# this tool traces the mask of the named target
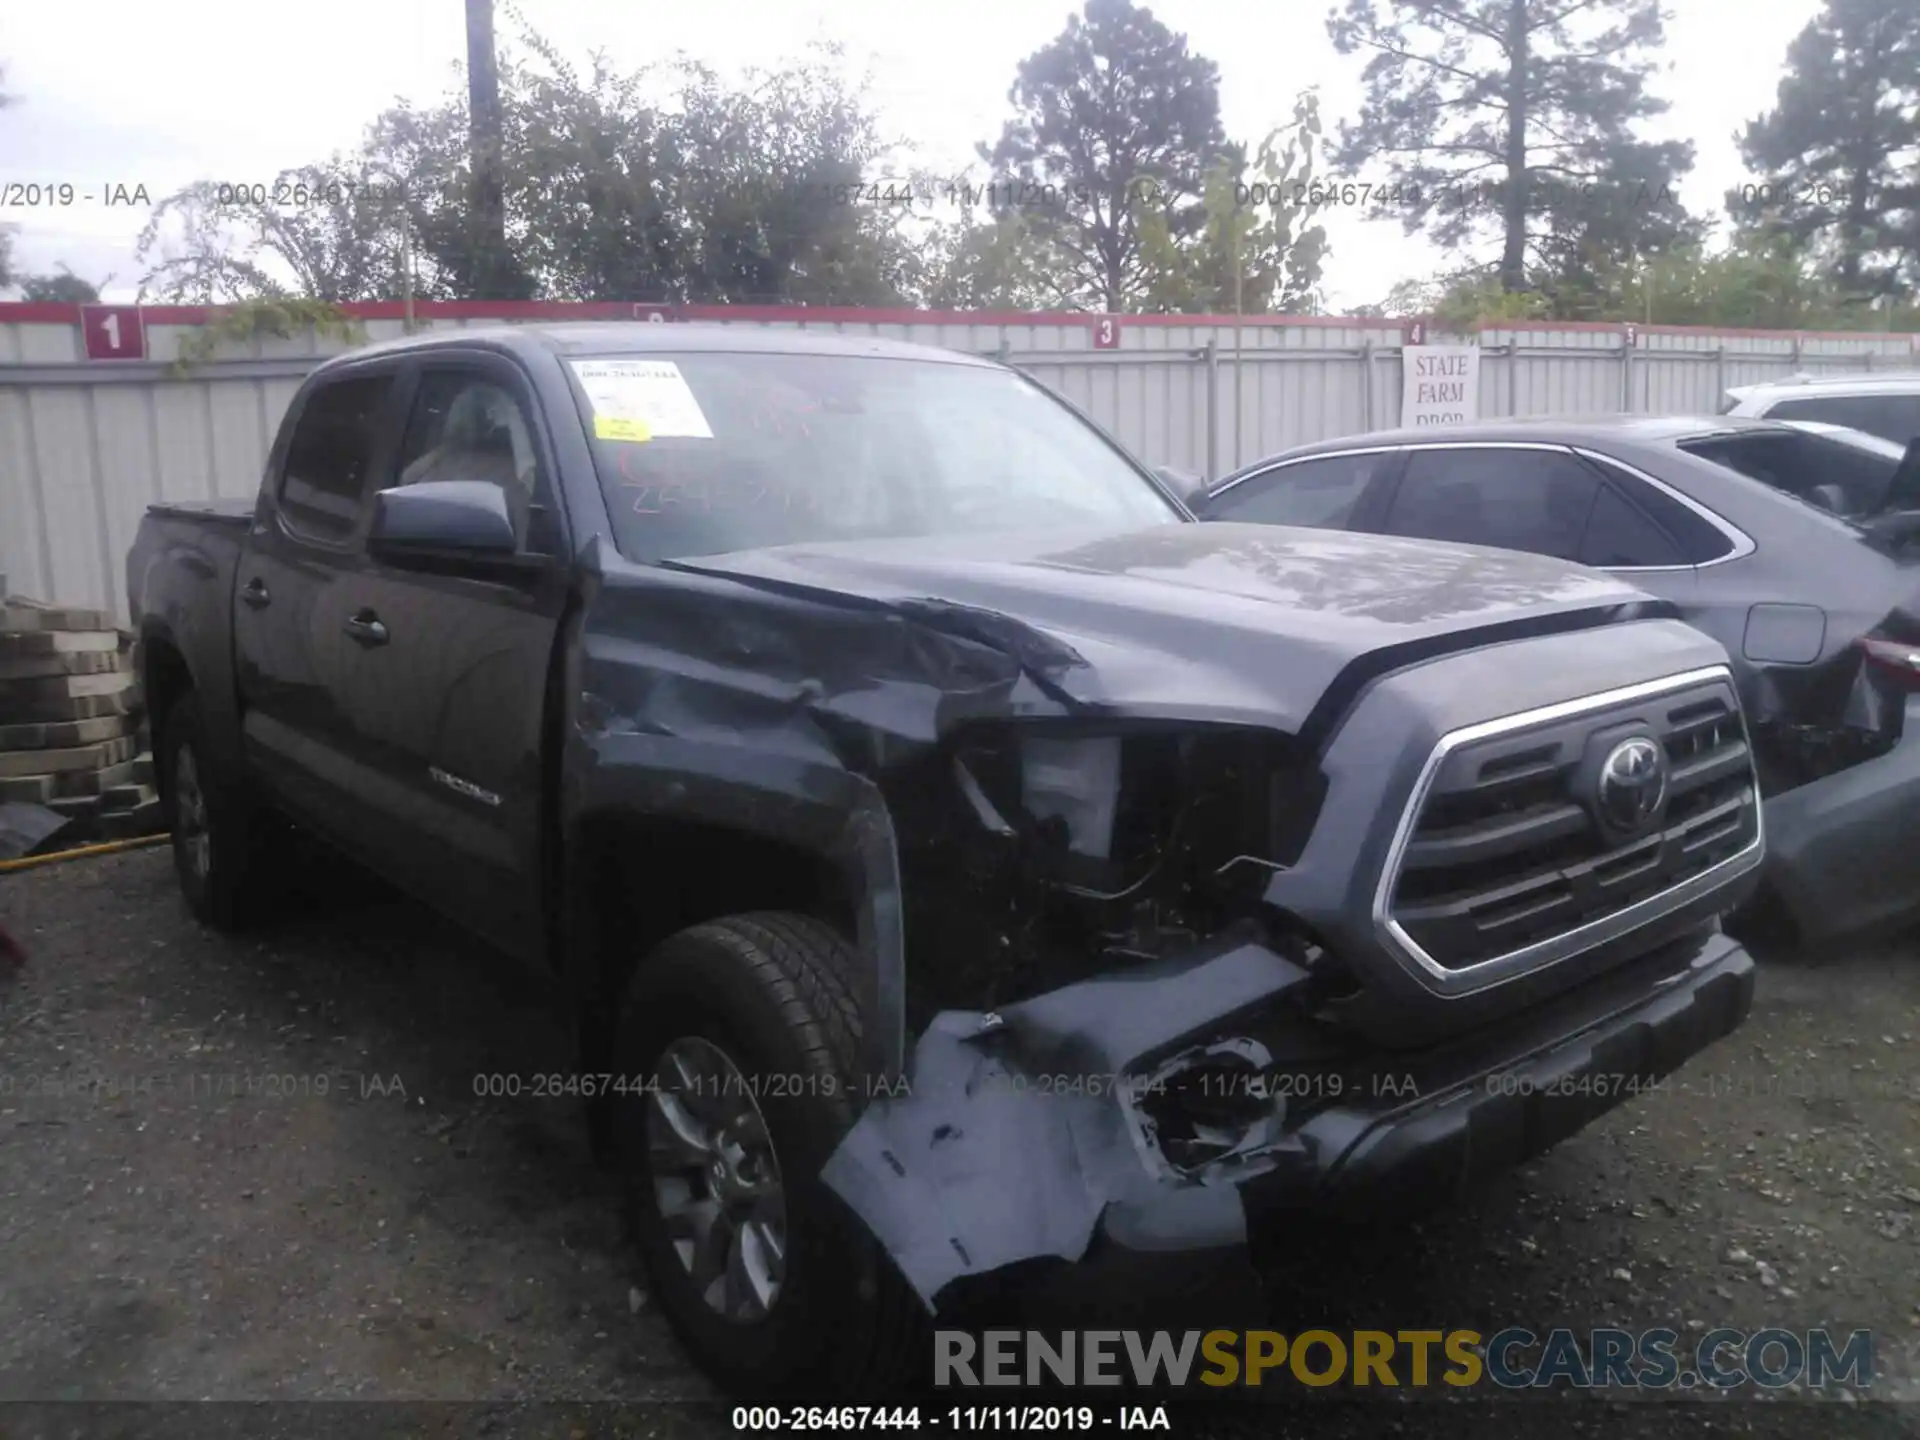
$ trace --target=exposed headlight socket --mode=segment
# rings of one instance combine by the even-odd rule
[[[1059,817],[1066,825],[1069,850],[1103,861],[1110,856],[1120,783],[1122,740],[1118,737],[1054,738],[1029,735],[1021,737],[1022,803],[1027,812],[1037,820]]]

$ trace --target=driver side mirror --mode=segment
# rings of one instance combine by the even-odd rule
[[[514,556],[519,542],[505,495],[499,485],[481,481],[433,481],[383,490],[375,495],[375,511],[369,535],[369,547],[402,554],[417,551],[450,551],[488,557]]]
[[[1167,466],[1156,466],[1155,472],[1162,482],[1176,494],[1189,509],[1199,514],[1208,491],[1208,481],[1190,472]]]

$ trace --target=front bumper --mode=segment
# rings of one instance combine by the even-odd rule
[[[1183,1179],[1143,1146],[1130,1104],[1102,1079],[1151,1070],[1150,1062],[1196,1042],[1255,1032],[1275,999],[1307,978],[1288,961],[1255,942],[1225,941],[1197,955],[1055,990],[991,1016],[943,1013],[920,1039],[906,1086],[872,1104],[830,1160],[823,1177],[877,1235],[930,1307],[950,1284],[1024,1261],[1132,1252],[1184,1253],[1240,1245],[1270,1211],[1388,1212],[1452,1199],[1576,1131],[1738,1026],[1752,1004],[1753,962],[1736,942],[1717,932],[1695,932],[1504,1022],[1418,1052],[1375,1051],[1342,1071],[1341,1097],[1310,1112],[1262,1147]]]
[[[1893,924],[1920,914],[1920,868],[1911,859],[1920,848],[1920,697],[1909,700],[1902,740],[1888,754],[1768,799],[1764,813],[1770,846],[1763,881],[1790,914],[1803,941],[1817,941],[1846,932]]]
[[[1678,1068],[1685,1060],[1735,1030],[1751,1009],[1755,964],[1738,942],[1718,933],[1684,942],[1648,959],[1657,968],[1679,947],[1691,953],[1649,993],[1641,965],[1580,990],[1471,1052],[1385,1066],[1380,1090],[1415,1088],[1411,1101],[1366,1101],[1315,1114],[1302,1129],[1312,1139],[1315,1164],[1292,1185],[1280,1184],[1271,1198],[1349,1214],[1359,1211],[1419,1210],[1462,1198],[1479,1184],[1543,1152]]]

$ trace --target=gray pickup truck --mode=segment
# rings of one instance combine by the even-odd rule
[[[1723,650],[1625,582],[1543,557],[1436,543],[1195,521],[1167,486],[1065,402],[1001,365],[910,345],[732,327],[620,325],[474,329],[378,345],[321,364],[291,402],[252,506],[154,506],[128,558],[128,584],[182,889],[202,920],[236,925],[272,891],[273,835],[289,819],[553,978],[580,1026],[579,1088],[624,1190],[657,1303],[710,1374],[741,1390],[859,1382],[897,1373],[928,1311],[1010,1266],[1242,1245],[1284,1213],[1434,1204],[1554,1143],[1737,1027],[1751,1002],[1752,962],[1717,922],[1748,895],[1764,845],[1744,722]]]

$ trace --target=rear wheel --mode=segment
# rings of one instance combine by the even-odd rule
[[[259,913],[264,879],[261,849],[262,830],[245,795],[223,781],[209,764],[197,697],[189,693],[172,704],[159,726],[162,794],[170,828],[176,871],[184,898],[196,918],[219,929],[236,929]]]
[[[735,1393],[873,1393],[907,1379],[924,1311],[881,1248],[819,1179],[821,1169],[859,1113],[864,1095],[861,1014],[852,986],[854,953],[833,929],[806,916],[770,913],[731,917],[683,930],[642,961],[622,1009],[616,1046],[618,1074],[644,1082],[609,1106],[608,1126],[640,1252],[659,1306],[702,1368]]]

